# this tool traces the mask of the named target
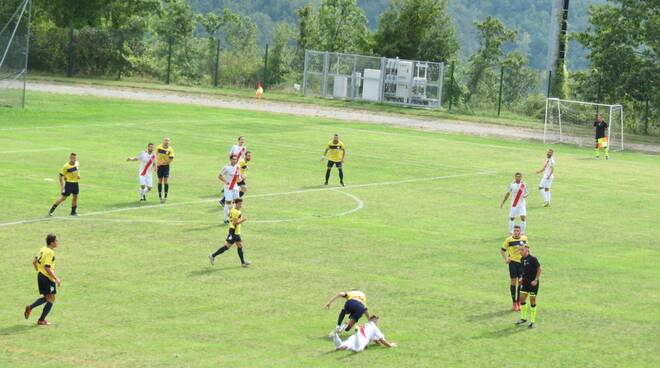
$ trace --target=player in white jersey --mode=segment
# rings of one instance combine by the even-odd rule
[[[555,161],[553,156],[554,152],[552,149],[548,149],[547,154],[546,153],[547,158],[544,166],[540,170],[536,171],[536,174],[543,173],[543,175],[539,185],[539,190],[544,200],[544,207],[549,207],[551,202],[551,189],[552,183],[554,176],[554,169]]]
[[[237,143],[232,146],[229,152],[229,158],[231,159],[232,156],[236,156],[238,163],[245,158],[247,152],[247,148],[245,145],[245,136],[238,136]],[[219,202],[221,206],[225,206],[224,189],[221,193],[222,198]]]
[[[378,316],[373,315],[365,325],[357,328],[354,334],[344,341],[342,341],[336,331],[334,335],[335,350],[351,350],[355,352],[363,352],[370,342],[371,342],[391,348],[397,347],[397,344],[393,342],[388,342],[383,334],[378,327],[379,320]]]
[[[511,195],[512,200],[509,218],[509,233],[512,234],[515,223],[515,217],[519,216],[521,221],[520,225],[522,234],[525,234],[526,224],[526,199],[528,195],[528,191],[527,184],[522,179],[522,174],[518,171],[515,175],[515,180],[509,186],[503,200],[500,205],[500,209]]]
[[[240,170],[237,164],[237,156],[231,156],[230,163],[224,166],[220,172],[218,177],[224,184],[224,221],[227,225],[229,212],[231,208],[233,200],[239,198],[238,181],[240,181]]]
[[[154,152],[154,147],[153,143],[149,143],[146,150],[139,153],[134,157],[127,158],[127,161],[140,161],[140,166],[138,174],[140,189],[140,201],[146,201],[146,193],[150,192],[153,186],[153,178],[152,174],[156,168],[156,156]]]

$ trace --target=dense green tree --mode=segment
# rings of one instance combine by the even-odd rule
[[[367,25],[367,19],[362,9],[357,6],[356,0],[323,0],[315,19],[318,23],[317,30],[314,34],[313,45],[316,49],[323,51],[358,53],[368,51],[369,47],[369,31]]]
[[[503,88],[503,95],[502,100],[504,104],[511,106],[513,103],[521,101],[525,98],[534,90],[538,87],[538,74],[529,68],[527,59],[521,52],[514,51],[508,54],[501,64],[504,69]]]
[[[455,39],[453,25],[446,11],[446,0],[392,0],[387,9],[381,15],[375,35],[375,50],[378,54],[388,57],[396,57],[415,60],[448,61],[458,50],[458,45]]]
[[[269,54],[268,64],[269,68],[268,79],[265,81],[270,85],[281,83],[292,73],[292,68],[294,55],[294,51],[290,44],[291,41],[295,35],[295,31],[292,26],[284,22],[282,22],[277,25],[273,39],[273,44]]]

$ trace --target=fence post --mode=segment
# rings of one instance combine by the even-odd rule
[[[386,64],[387,60],[385,57],[381,57],[380,79],[379,84],[379,102],[382,103],[386,100],[384,98],[385,88],[385,84]]]
[[[308,67],[308,63],[309,51],[305,50],[304,64],[303,77],[303,84],[302,89],[303,95],[306,95],[307,81]]]
[[[73,27],[70,27],[69,38],[68,56],[67,75],[69,78],[73,76],[74,50],[74,31]]]
[[[262,85],[265,87],[268,82],[268,76],[269,78],[268,71],[268,58],[269,48],[269,44],[266,44],[264,60],[264,73]]]
[[[548,72],[547,95],[546,97],[549,98],[551,97],[552,77],[552,72],[550,69]]]
[[[117,79],[121,81],[123,70],[123,64],[124,66],[123,59],[123,53],[124,35],[122,30],[119,30],[119,47],[118,74]]]
[[[172,51],[173,38],[172,36],[168,36],[168,52],[167,65],[166,84],[170,84],[171,63]]]
[[[498,118],[500,115],[502,98],[503,86],[504,66],[501,66],[500,80],[499,91],[498,101],[497,114]]]
[[[216,53],[215,63],[214,74],[214,87],[218,87],[219,71],[219,64],[220,44],[220,39],[217,40]]]
[[[325,50],[324,55],[324,60],[322,78],[322,89],[321,94],[322,92],[322,97],[326,97],[327,93],[327,83],[329,64],[329,52]]]
[[[450,92],[449,100],[449,104],[448,111],[451,111],[452,106],[454,97],[454,75],[455,61],[452,61],[451,65],[450,76],[450,83],[449,94]]]

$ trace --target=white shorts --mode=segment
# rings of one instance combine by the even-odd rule
[[[139,176],[139,183],[142,187],[142,185],[149,187],[153,187],[153,177],[150,172],[148,175],[143,176]]]
[[[517,216],[526,216],[526,206],[522,204],[519,204],[519,205],[515,207],[511,207],[509,218],[514,218]]]
[[[540,182],[539,187],[542,188],[551,188],[553,179],[551,176],[549,180],[546,176],[543,176],[543,177]]]
[[[225,188],[224,194],[224,198],[226,202],[232,201],[240,197],[238,188],[236,186],[235,188],[231,190],[227,188]]]

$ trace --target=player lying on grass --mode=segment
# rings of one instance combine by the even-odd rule
[[[352,289],[351,291],[338,292],[324,307],[328,310],[336,300],[340,298],[344,298],[347,300],[344,305],[343,309],[339,313],[337,325],[335,331],[337,332],[350,331],[364,313],[368,319],[370,316],[368,312],[366,295],[362,292],[356,289]],[[349,316],[349,320],[348,324],[342,324],[347,313]]]
[[[234,200],[234,207],[230,210],[229,217],[229,232],[225,244],[215,252],[209,255],[211,265],[214,265],[215,257],[225,252],[231,248],[233,244],[237,244],[237,250],[242,267],[247,267],[252,263],[244,259],[243,246],[241,236],[241,225],[247,220],[241,213],[242,204],[243,200],[239,198]]]
[[[52,216],[56,208],[67,199],[69,195],[72,195],[71,208],[71,216],[77,216],[77,209],[80,177],[79,164],[76,153],[70,153],[69,161],[64,164],[59,174],[60,196],[51,207],[48,213],[49,216]]]
[[[334,333],[334,342],[336,350],[351,350],[355,352],[359,352],[364,351],[371,341],[376,344],[385,346],[389,348],[393,348],[397,346],[397,344],[393,342],[388,342],[378,327],[379,317],[373,314],[365,325],[357,328],[354,334],[344,341],[341,340],[337,332]]]

